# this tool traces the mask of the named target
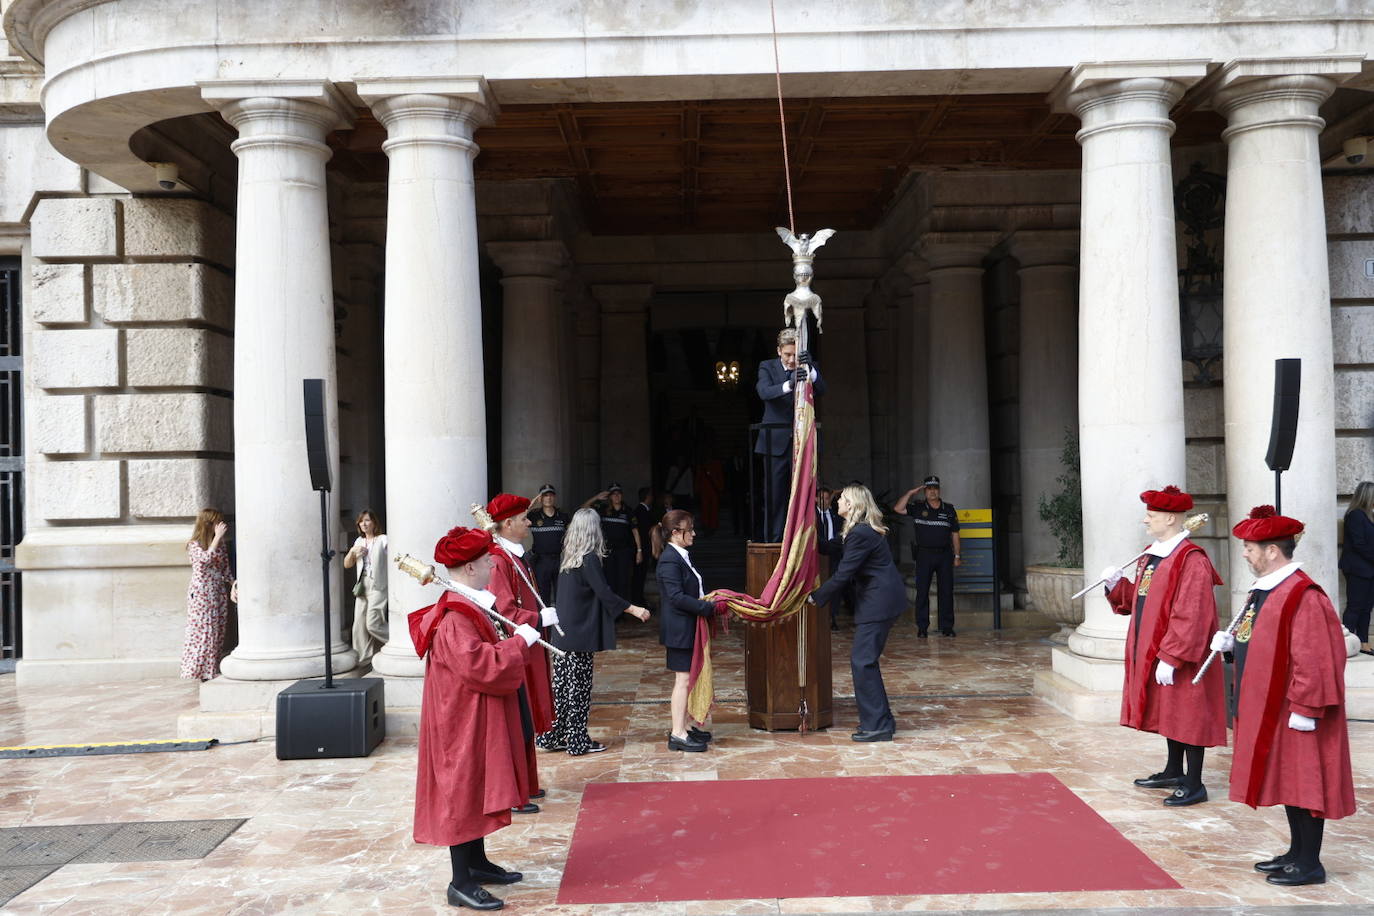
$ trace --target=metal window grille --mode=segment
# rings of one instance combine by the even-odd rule
[[[18,258],[0,258],[0,658],[11,659],[20,657],[22,653],[20,572],[15,568],[15,549],[23,536],[22,356],[22,327],[20,265]]]

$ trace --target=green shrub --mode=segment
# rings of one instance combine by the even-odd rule
[[[1041,495],[1038,504],[1039,517],[1047,524],[1058,543],[1058,565],[1081,569],[1083,562],[1083,532],[1081,494],[1081,472],[1079,442],[1076,430],[1066,427],[1063,448],[1059,459],[1065,471],[1055,479],[1061,488],[1051,496]]]

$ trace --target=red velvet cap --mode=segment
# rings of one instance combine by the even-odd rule
[[[1185,512],[1193,508],[1194,504],[1191,495],[1180,490],[1177,486],[1170,485],[1158,490],[1149,490],[1140,494],[1140,498],[1149,510],[1160,512],[1175,513]]]
[[[485,507],[493,522],[498,523],[519,514],[524,514],[529,508],[531,501],[527,498],[506,493],[501,493],[494,497]]]
[[[492,542],[492,537],[488,532],[477,528],[466,528],[459,526],[452,529],[437,542],[434,549],[434,559],[441,565],[452,568],[461,566],[483,556],[487,551]]]
[[[1303,532],[1305,526],[1298,520],[1278,514],[1272,505],[1262,505],[1252,509],[1248,518],[1235,525],[1232,530],[1233,535],[1241,540],[1258,542],[1284,540],[1295,537]]]

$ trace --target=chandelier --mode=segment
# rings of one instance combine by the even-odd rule
[[[717,388],[723,391],[728,391],[736,389],[739,383],[740,369],[738,361],[716,361],[715,366],[715,377]]]

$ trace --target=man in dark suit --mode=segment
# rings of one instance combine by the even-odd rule
[[[786,519],[791,480],[792,454],[792,434],[794,415],[794,388],[798,382],[806,380],[813,384],[815,395],[825,395],[826,385],[817,367],[811,363],[809,352],[797,353],[796,330],[788,328],[780,332],[777,339],[778,358],[765,361],[759,365],[756,390],[764,405],[762,424],[778,424],[777,428],[760,430],[754,453],[766,456],[767,470],[765,477],[765,540],[769,542],[781,541]]]
[[[816,532],[817,548],[819,555],[828,561],[824,564],[828,578],[839,565],[843,554],[843,542],[841,535],[843,523],[832,504],[833,491],[824,486],[818,486],[816,509]],[[829,612],[832,630],[838,630],[837,613],[839,602],[838,598],[830,604]]]

